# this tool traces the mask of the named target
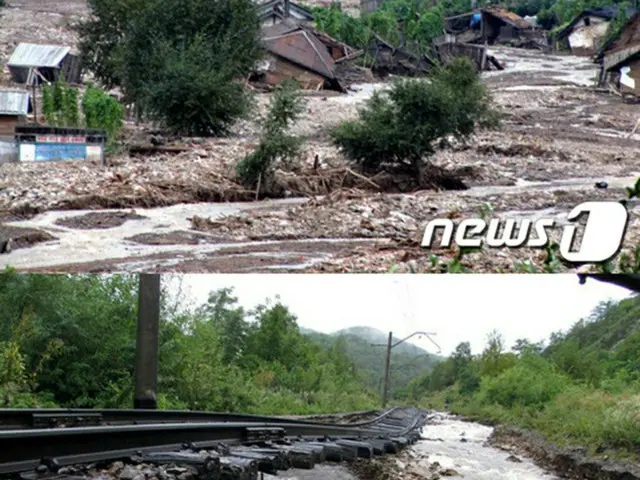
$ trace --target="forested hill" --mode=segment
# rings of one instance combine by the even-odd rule
[[[331,334],[326,334],[301,327],[301,332],[311,340],[328,348],[339,342],[343,343],[346,352],[355,364],[365,386],[379,392],[384,374],[386,348],[382,346],[373,346],[372,344],[386,345],[388,340],[388,334],[373,328],[364,326],[357,326],[335,332]],[[429,372],[440,357],[408,342],[399,345],[392,350],[391,363],[391,394],[398,397],[403,397],[409,382],[417,376]],[[394,342],[400,340],[394,336]]]

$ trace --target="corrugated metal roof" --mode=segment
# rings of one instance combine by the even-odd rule
[[[27,115],[29,112],[29,102],[30,96],[28,92],[24,91],[15,91],[5,90],[0,92],[0,115]]]
[[[20,43],[9,60],[8,65],[15,67],[57,67],[70,52],[70,47],[24,43]]]

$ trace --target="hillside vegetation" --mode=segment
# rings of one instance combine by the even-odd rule
[[[241,308],[229,289],[212,292],[206,303],[194,311],[189,311],[180,303],[163,302],[160,335],[159,408],[170,408],[246,412],[270,414],[285,413],[306,413],[365,410],[378,407],[379,398],[364,387],[342,341],[324,347],[300,334],[296,317],[281,302],[266,302],[249,312]],[[137,308],[137,281],[135,276],[51,275],[21,275],[0,273],[0,407],[60,406],[71,407],[131,408],[133,404],[133,377]]]
[[[522,338],[508,352],[499,332],[492,333],[484,350],[480,355],[472,356],[468,343],[461,343],[450,358],[436,366],[432,372],[411,382],[412,397],[434,407],[448,407],[455,412],[479,419],[527,428],[540,432],[555,443],[588,446],[594,454],[612,450],[618,455],[637,456],[640,445],[640,297],[636,296],[617,303],[601,303],[589,317],[578,322],[567,332],[558,332],[551,335],[548,342],[534,344]]]
[[[388,335],[371,327],[352,327],[328,335],[308,330],[304,332],[307,337],[328,349],[343,343],[346,352],[355,365],[360,379],[367,388],[377,392],[381,392],[384,375]],[[429,372],[440,357],[429,353],[418,346],[406,342],[399,345],[392,350],[390,365],[390,395],[398,400],[407,399],[409,382],[417,376]],[[401,340],[393,336],[393,342]],[[386,346],[373,346],[373,344]]]

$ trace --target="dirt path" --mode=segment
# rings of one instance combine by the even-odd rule
[[[590,200],[619,200],[640,172],[640,133],[628,135],[638,118],[638,106],[625,104],[617,97],[595,92],[592,87],[596,66],[581,58],[551,56],[532,51],[498,48],[493,53],[508,67],[504,71],[483,74],[505,119],[499,131],[481,132],[465,144],[437,152],[433,160],[437,166],[461,173],[471,190],[460,192],[423,191],[408,195],[377,193],[373,187],[333,194],[328,198],[238,203],[204,203],[252,198],[253,193],[239,190],[233,179],[234,163],[253,147],[260,125],[254,121],[237,124],[233,137],[217,140],[189,139],[185,153],[113,158],[107,167],[77,163],[0,165],[0,211],[29,215],[24,221],[0,221],[0,241],[24,231],[37,240],[0,257],[0,267],[12,266],[21,271],[112,271],[209,272],[316,271],[328,272],[449,271],[455,250],[424,251],[418,246],[426,221],[439,217],[459,218],[483,214],[493,217],[517,216],[535,219],[549,214],[560,221],[576,204]],[[293,130],[308,139],[302,160],[308,166],[318,154],[323,169],[344,165],[344,158],[326,141],[327,128],[342,120],[354,117],[360,104],[384,84],[361,85],[348,95],[308,97],[307,110]],[[550,256],[543,250],[511,249],[478,252],[464,258],[461,266],[476,272],[541,270]],[[640,221],[634,216],[629,226],[625,247],[627,252],[640,242]],[[31,10],[14,0],[13,21],[24,23]],[[293,174],[285,180],[292,184],[286,195],[293,198],[301,178]],[[54,32],[66,28],[59,20],[41,19]],[[41,2],[36,12],[50,15],[53,3]],[[76,15],[83,10],[80,2],[75,8],[55,15]],[[259,107],[263,112],[270,96],[258,95]],[[556,262],[554,271],[572,270]],[[595,188],[597,182],[606,182],[608,189]]]

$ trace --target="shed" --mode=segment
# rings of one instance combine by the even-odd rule
[[[564,27],[556,32],[553,37],[554,49],[559,51],[566,50],[570,50],[572,54],[582,56],[591,56],[595,54],[603,44],[610,22],[618,16],[619,11],[617,6],[594,9],[585,9],[575,17]]]
[[[16,126],[26,123],[27,115],[32,112],[32,106],[29,93],[25,91],[5,90],[0,90],[0,137],[9,137],[13,138]]]
[[[492,6],[481,9],[482,19],[481,26],[482,38],[490,44],[494,43],[498,40],[504,40],[517,39],[524,33],[528,33],[535,30],[531,24],[513,12],[501,7]]]
[[[66,81],[72,84],[79,84],[81,80],[81,68],[78,56],[71,53],[70,47],[62,46],[25,43],[19,43],[8,62],[8,65],[13,81],[20,84],[39,85],[44,81],[55,82],[62,74]]]

